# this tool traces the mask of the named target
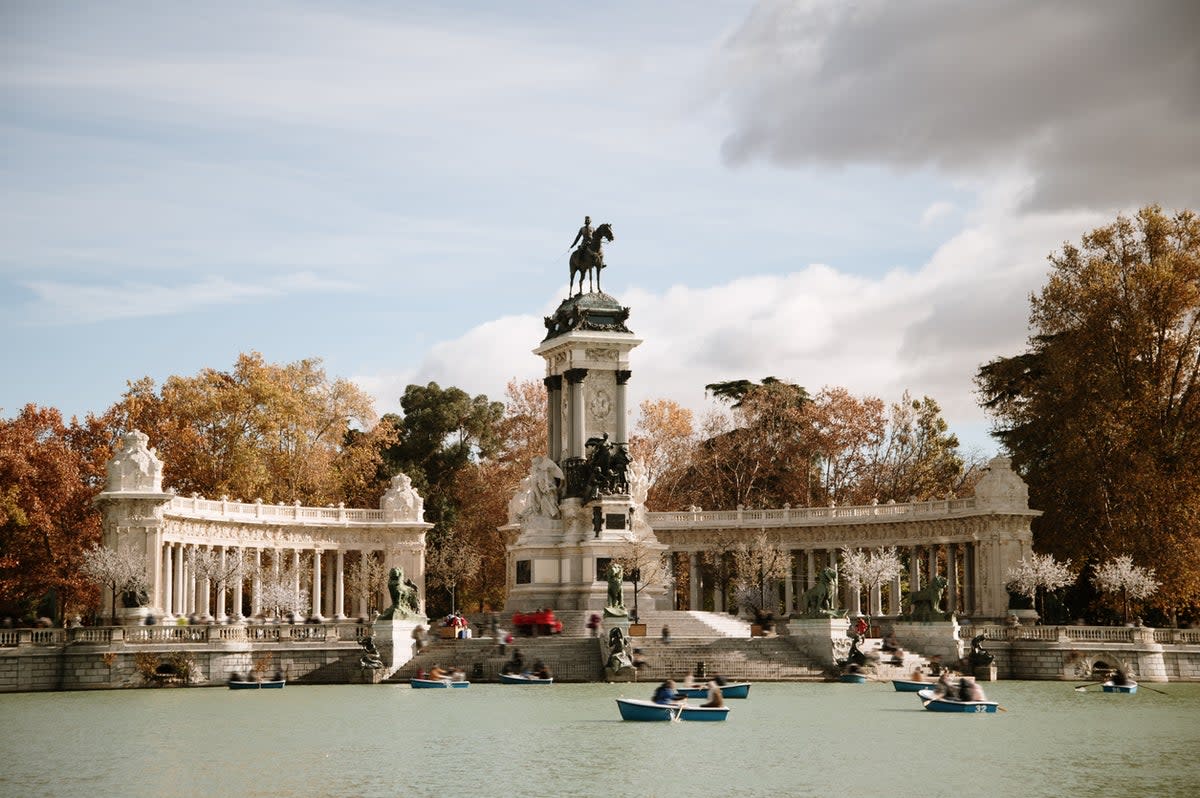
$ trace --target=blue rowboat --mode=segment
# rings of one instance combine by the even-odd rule
[[[465,681],[455,681],[448,679],[426,679],[410,678],[410,687],[419,689],[432,688],[468,688],[471,682]]]
[[[532,685],[548,685],[553,684],[553,678],[539,678],[517,674],[500,674],[499,679],[501,684]]]
[[[867,680],[866,674],[860,673],[847,673],[839,675],[838,681],[843,683],[864,684]]]
[[[925,709],[933,712],[976,713],[996,713],[998,706],[998,702],[986,701],[963,701],[939,696],[932,690],[926,689],[918,692],[918,696],[922,701]]]
[[[900,692],[917,692],[930,688],[930,682],[898,679],[892,679],[895,691]]]
[[[261,681],[247,680],[229,680],[228,685],[229,689],[282,689],[286,683],[286,680],[265,680]]]
[[[747,698],[751,683],[747,682],[738,682],[736,683],[729,683],[720,686],[720,692],[725,699],[735,698],[743,699]],[[685,687],[677,688],[677,692],[689,698],[707,698],[708,689],[704,686],[699,686],[695,687]]]
[[[686,721],[724,721],[729,711],[729,707],[704,707],[684,705],[666,705],[644,700],[619,698],[616,700],[623,720],[632,721],[670,721],[676,718]]]
[[[1136,682],[1131,682],[1121,685],[1116,684],[1110,681],[1103,683],[1102,688],[1105,693],[1118,693],[1131,694],[1136,693],[1138,686]]]

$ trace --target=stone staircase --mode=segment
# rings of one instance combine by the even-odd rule
[[[694,673],[702,662],[706,675],[720,674],[731,681],[815,681],[830,676],[824,665],[814,661],[798,642],[786,636],[751,638],[749,622],[724,613],[646,610],[640,612],[640,621],[646,624],[647,636],[631,638],[644,664],[637,674],[638,681],[660,681],[667,678],[680,679],[689,672]],[[403,682],[438,663],[444,668],[458,667],[466,671],[468,679],[479,682],[496,682],[502,665],[511,657],[512,646],[518,647],[529,665],[540,659],[545,662],[559,682],[603,682],[605,675],[601,641],[591,636],[586,624],[593,611],[555,611],[564,628],[560,635],[516,638],[503,654],[491,637],[477,637],[467,640],[433,640],[427,650],[400,668],[388,681]],[[928,660],[906,650],[902,665],[889,664],[890,654],[879,654],[881,638],[865,639],[860,648],[872,657],[874,679],[908,678],[917,666],[927,670]],[[472,617],[473,628],[488,628],[487,616]],[[499,617],[500,628],[511,632],[511,615]],[[670,627],[670,643],[661,641],[662,626]]]
[[[513,647],[519,648],[526,662],[530,665],[540,659],[548,666],[556,681],[567,682],[594,682],[603,680],[604,673],[598,640],[579,635],[573,636],[556,635],[551,637],[528,637],[516,638],[514,644],[501,654],[496,640],[489,638],[475,638],[464,640],[435,640],[420,654],[399,668],[387,681],[392,682],[405,682],[422,670],[427,671],[436,664],[446,669],[457,667],[465,671],[469,680],[479,682],[495,682],[504,663],[511,657]]]

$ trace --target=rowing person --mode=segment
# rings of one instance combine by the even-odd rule
[[[652,698],[653,703],[665,705],[680,705],[686,702],[686,697],[677,692],[675,688],[675,681],[668,679],[657,687]]]

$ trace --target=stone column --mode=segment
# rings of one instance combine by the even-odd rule
[[[198,614],[205,620],[211,620],[211,600],[212,582],[210,576],[206,574],[203,579],[199,580],[198,591],[200,602],[198,609]],[[204,549],[206,553],[211,553],[212,547],[206,545]]]
[[[553,375],[546,377],[543,381],[547,389],[548,395],[548,402],[547,406],[548,414],[547,422],[548,450],[549,457],[557,463],[562,460],[562,431],[561,427],[562,417],[562,375]]]
[[[805,590],[811,589],[815,585],[816,575],[815,552],[811,549],[805,550],[806,560],[806,575]]]
[[[570,432],[568,458],[581,458],[584,453],[584,441],[585,427],[583,382],[587,374],[587,369],[577,368],[568,370],[562,375],[568,380],[569,406],[569,428]]]
[[[228,587],[227,581],[223,580],[216,582],[216,604],[215,619],[219,622],[223,622],[226,617],[226,591]],[[218,559],[220,572],[223,577],[226,572],[227,550],[227,546],[220,546]]]
[[[700,557],[699,552],[688,552],[689,570],[689,609],[695,611],[703,609],[703,602],[701,578]]]
[[[615,434],[617,443],[627,443],[627,421],[626,417],[627,391],[627,384],[632,372],[628,370],[615,370],[616,384],[615,406],[616,418],[615,416],[616,425]]]
[[[174,543],[167,543],[163,546],[164,566],[164,573],[165,577],[162,608],[164,615],[164,620],[169,620],[174,614],[174,596],[173,592],[174,586]]]
[[[244,617],[242,613],[243,601],[243,588],[244,574],[242,570],[244,563],[245,552],[241,547],[237,547],[235,555],[238,559],[240,566],[235,576],[235,580],[233,586],[233,609],[230,617],[237,622],[242,621]]]
[[[938,574],[937,561],[939,545],[930,545],[927,550],[928,560],[928,579],[931,584]]]
[[[344,620],[346,617],[344,610],[345,587],[344,576],[344,551],[339,548],[336,554],[336,570],[335,601],[334,616],[335,620]]]
[[[190,555],[185,563],[186,580],[185,603],[186,601],[185,614],[192,615],[197,612],[197,584],[196,573],[193,559],[198,549],[197,544],[190,544],[188,547]]]
[[[292,553],[293,593],[294,597],[293,601],[296,606],[295,615],[301,615],[300,599],[301,579],[301,568],[300,566],[301,552],[299,548],[293,548]]]
[[[870,615],[877,618],[883,614],[882,605],[882,591],[880,585],[872,585],[869,589]]]
[[[891,583],[890,591],[889,610],[891,615],[899,617],[902,611],[901,592],[901,580],[898,573],[893,579]]]
[[[251,611],[254,616],[260,615],[262,611],[261,598],[261,585],[262,549],[257,546],[254,551],[255,567],[252,582]]]
[[[321,567],[322,555],[322,550],[316,549],[313,556],[313,563],[312,582],[313,586],[312,607],[312,616],[319,620],[323,620],[321,611],[322,603],[322,571]]]
[[[918,546],[912,546],[909,550],[909,588],[910,592],[914,592],[920,589],[921,585],[920,572],[920,551]]]
[[[951,614],[959,611],[958,592],[959,585],[958,556],[958,544],[951,543],[946,548],[947,575],[947,600],[946,611]]]
[[[796,565],[795,552],[788,549],[789,571],[784,586],[784,609],[785,613],[792,613],[795,597],[795,582],[797,569]]]

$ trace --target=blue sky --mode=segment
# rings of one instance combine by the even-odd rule
[[[629,326],[646,341],[633,355],[632,399],[668,397],[701,410],[708,381],[774,375],[815,389],[832,384],[895,401],[904,390],[935,397],[964,442],[991,450],[970,381],[978,364],[1023,346],[1028,297],[1044,280],[1046,254],[1120,212],[1151,202],[1197,208],[1200,176],[1196,147],[1197,13],[1190,4],[1014,3],[977,7],[939,3],[759,3],[453,4],[352,2],[238,4],[0,2],[0,367],[0,413],[8,417],[29,401],[78,415],[110,406],[129,380],[229,367],[241,351],[257,350],[274,362],[321,356],[330,375],[354,378],[376,396],[379,413],[396,410],[404,384],[432,380],[499,397],[509,377],[540,378],[541,319],[567,294],[566,249],[585,215],[614,224],[603,288],[633,308]]]

